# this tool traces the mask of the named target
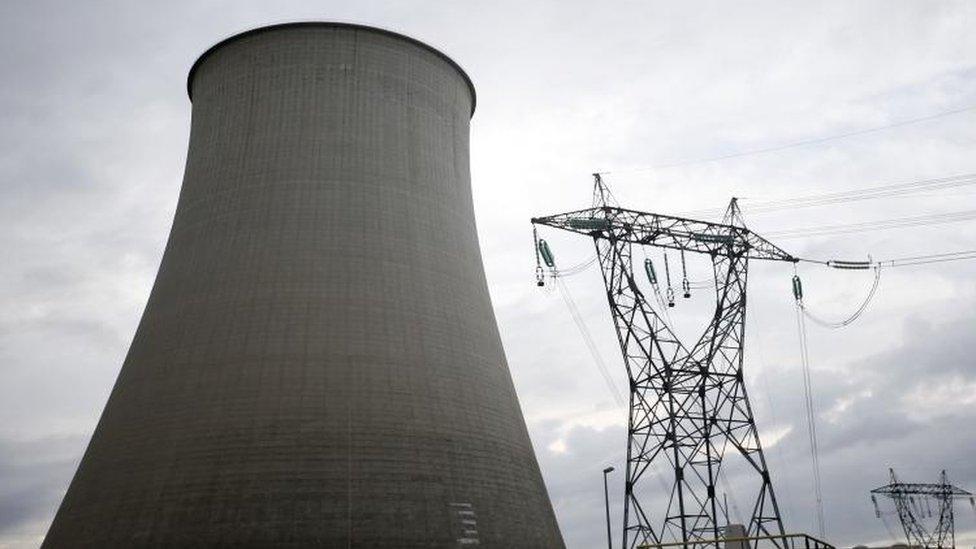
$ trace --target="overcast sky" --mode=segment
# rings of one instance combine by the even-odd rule
[[[626,412],[616,405],[557,292],[534,287],[529,217],[588,206],[591,171],[604,170],[619,200],[630,208],[666,213],[720,206],[739,195],[752,228],[760,232],[976,209],[976,186],[884,199],[750,216],[749,203],[976,172],[976,2],[752,2],[418,2],[329,1],[57,2],[0,2],[0,284],[0,547],[35,547],[43,537],[102,410],[146,301],[172,220],[184,164],[191,108],[185,92],[186,71],[201,51],[230,34],[269,23],[313,19],[354,21],[398,30],[441,48],[467,69],[479,93],[472,128],[472,173],[477,219],[490,288],[517,389],[564,536],[570,548],[598,547],[604,535],[601,468],[624,463]],[[976,490],[976,370],[971,346],[976,325],[976,261],[884,270],[877,296],[859,322],[838,331],[810,326],[810,356],[819,427],[828,538],[838,544],[877,543],[891,538],[870,505],[868,490],[885,483],[891,466],[907,481],[934,481],[942,467],[959,486]],[[752,266],[746,362],[747,381],[788,530],[815,532],[809,450],[806,438],[798,344],[789,285],[792,269],[783,263]],[[976,248],[971,222],[779,241],[795,255],[819,258],[889,258]],[[821,316],[840,319],[854,309],[870,287],[871,275],[801,265],[808,303]],[[592,269],[565,280],[620,388],[626,384],[598,273]],[[565,266],[588,259],[593,249],[584,239],[548,233],[558,261]],[[709,296],[703,290],[674,311],[689,338],[704,321]],[[967,504],[956,507],[962,546],[976,545],[976,514]],[[614,538],[620,530],[620,471],[612,474]],[[706,265],[692,261],[690,278],[707,278]],[[857,135],[792,147],[782,145],[852,133]]]

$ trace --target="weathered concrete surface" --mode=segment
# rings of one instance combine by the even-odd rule
[[[272,547],[491,547],[561,547],[562,542],[523,419],[500,342],[481,262],[470,192],[468,139],[474,92],[460,70],[440,54],[400,36],[363,27],[323,24],[272,28],[231,39],[205,55],[192,77],[193,120],[185,177],[172,230],[151,296],[120,374],[90,444],[45,541],[45,547],[110,547],[208,545]]]

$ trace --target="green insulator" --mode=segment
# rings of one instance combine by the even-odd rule
[[[548,244],[545,240],[541,239],[539,241],[539,250],[542,258],[547,267],[551,268],[555,268],[555,263],[553,254]]]
[[[657,281],[656,271],[650,258],[646,258],[644,263],[645,269],[648,279],[651,284],[656,286],[658,282]]]
[[[793,278],[792,283],[794,296],[796,300],[803,300],[803,295],[802,284],[799,276],[795,275]]]
[[[575,229],[582,230],[597,231],[609,229],[609,223],[606,219],[594,218],[573,218],[568,221],[569,226]]]

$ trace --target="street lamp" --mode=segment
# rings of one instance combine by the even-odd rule
[[[604,485],[605,493],[605,501],[606,517],[607,533],[608,549],[612,549],[611,527],[610,520],[608,489],[608,485],[607,476],[610,472],[614,471],[614,467],[610,466],[603,470]]]

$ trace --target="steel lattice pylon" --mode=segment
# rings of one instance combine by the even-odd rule
[[[721,224],[623,209],[608,203],[609,194],[599,175],[595,175],[593,208],[533,219],[533,223],[589,236],[594,240],[612,315],[630,384],[630,393],[623,540],[623,548],[673,541],[716,540],[723,536],[722,506],[715,494],[725,452],[731,446],[746,460],[751,476],[749,536],[785,534],[742,374],[748,259],[796,262],[794,257],[744,227],[734,198]],[[689,348],[681,342],[635,281],[632,257],[633,246],[650,246],[710,255],[716,282],[716,305],[714,317],[697,342]],[[642,504],[650,493],[646,481],[652,464],[665,460],[674,472],[664,517],[652,517]]]
[[[938,483],[904,483],[899,481],[893,469],[889,469],[890,484],[871,490],[872,500],[875,506],[877,517],[882,517],[876,498],[878,494],[892,499],[901,524],[910,546],[929,548],[955,547],[953,502],[955,498],[968,497],[974,506],[973,494],[950,484],[946,472],[942,471]],[[931,531],[923,524],[926,513],[935,523]],[[935,500],[936,508],[933,514],[929,500]]]

